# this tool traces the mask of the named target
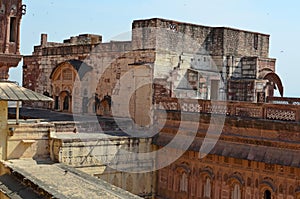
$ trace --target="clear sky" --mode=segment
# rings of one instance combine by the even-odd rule
[[[277,59],[277,71],[283,82],[285,90],[285,96],[296,97],[300,97],[300,90],[298,87],[300,82],[298,56],[298,48],[300,45],[300,1],[294,0],[279,1],[275,0],[193,0],[83,0],[23,0],[23,3],[27,5],[27,14],[23,17],[21,31],[21,53],[25,55],[31,54],[33,50],[33,46],[40,44],[40,33],[48,33],[48,41],[54,41],[59,42],[72,36],[84,33],[102,34],[104,41],[108,41],[113,37],[121,33],[130,31],[132,21],[136,19],[143,19],[157,17],[211,26],[225,26],[265,33],[271,35],[270,42],[270,57]],[[22,72],[21,65],[17,68],[11,69],[10,74],[12,80],[21,81]]]

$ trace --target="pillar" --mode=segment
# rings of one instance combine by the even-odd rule
[[[0,101],[0,160],[6,160],[7,150],[7,143],[8,119],[8,102],[6,101]]]

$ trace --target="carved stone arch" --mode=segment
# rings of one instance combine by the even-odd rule
[[[191,170],[188,163],[182,162],[174,167],[174,183],[175,191],[177,191],[179,195],[178,197],[181,198],[186,198],[189,191],[190,184]]]
[[[268,177],[266,177],[260,182],[259,187],[260,193],[260,197],[264,199],[273,199],[275,198],[275,194],[277,190],[277,187],[276,187],[273,179]]]
[[[277,189],[273,180],[274,179],[268,178],[264,179],[260,182],[260,185],[259,185],[261,189],[267,189],[267,188],[271,189],[271,190],[273,193],[277,191]]]
[[[63,62],[59,64],[55,67],[53,69],[50,75],[50,79],[52,79],[55,73],[60,67],[64,65],[68,65],[72,66],[74,70],[76,70],[79,77],[81,80],[86,74],[86,73],[93,70],[93,68],[82,61],[74,59],[70,60],[68,60]]]
[[[213,180],[215,177],[213,170],[211,167],[206,167],[202,169],[201,169],[199,173],[203,176],[203,175],[207,175],[208,176]]]
[[[271,73],[267,73],[263,78],[263,79],[268,80],[271,82],[273,82],[277,87],[281,96],[282,97],[283,97],[284,91],[283,85],[281,80],[279,76],[275,73],[273,72],[269,72]]]
[[[181,172],[179,173],[185,172],[190,175],[191,174],[191,170],[189,164],[184,162],[180,164],[175,166],[175,171],[177,172]]]
[[[226,183],[229,185],[230,189],[231,198],[234,199],[239,199],[243,198],[243,197],[245,190],[245,182],[242,176],[239,172],[234,172],[234,173],[228,176]]]
[[[91,86],[88,83],[82,84],[81,80],[93,69],[92,67],[79,60],[73,60],[68,60],[61,63],[54,67],[52,71],[50,76],[51,82],[51,88],[53,88],[52,93],[53,97],[55,101],[55,107],[58,107],[56,100],[59,100],[59,94],[63,91],[70,93],[70,107],[69,112],[74,112],[78,113],[83,112],[83,107],[82,105],[83,101],[83,97],[81,96],[83,87],[87,86],[87,87]],[[62,110],[62,106],[61,106],[56,110]],[[55,91],[59,89],[59,92]],[[76,93],[75,91],[74,87],[76,89]],[[62,100],[61,98],[59,104]]]
[[[229,176],[227,180],[227,183],[230,184],[231,184],[235,181],[239,183],[240,185],[244,186],[245,184],[245,182],[242,176],[239,172],[235,172]]]
[[[263,79],[266,74],[274,72],[272,69],[268,68],[262,68],[262,69],[257,72],[259,72],[258,79]]]
[[[270,186],[266,185],[261,185],[260,192],[260,197],[263,199],[274,199],[275,197],[275,193]]]

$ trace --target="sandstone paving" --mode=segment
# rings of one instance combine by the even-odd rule
[[[54,198],[91,198],[109,199],[130,198],[141,198],[123,190],[103,181],[90,176],[70,167],[64,165],[58,164],[54,164],[50,162],[44,161],[36,161],[29,159],[22,160],[12,160],[5,162],[6,166],[13,170],[13,172],[17,172],[22,175],[28,180],[37,185],[42,189],[54,196]]]

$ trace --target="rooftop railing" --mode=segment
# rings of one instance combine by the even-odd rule
[[[208,100],[188,99],[165,98],[161,98],[156,100],[155,105],[155,110],[179,111],[184,112],[203,113],[212,114],[224,114],[227,116],[245,117],[272,120],[276,120],[296,122],[300,122],[300,106],[292,104],[282,104],[260,103],[241,102],[235,101],[212,101]]]

